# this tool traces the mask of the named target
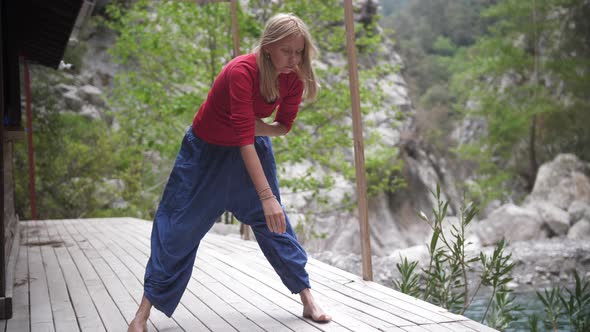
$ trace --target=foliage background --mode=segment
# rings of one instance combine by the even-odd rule
[[[67,79],[62,75],[54,75],[41,68],[35,69],[47,77],[32,88],[40,93],[33,99],[45,101],[45,105],[35,105],[35,142],[37,146],[38,191],[40,218],[67,218],[123,215],[149,219],[153,216],[182,137],[217,74],[225,63],[233,57],[229,3],[215,3],[199,6],[190,2],[137,0],[133,2],[114,2],[93,23],[95,28],[109,28],[117,34],[116,42],[109,51],[121,70],[117,72],[108,99],[108,110],[101,119],[90,120],[81,115],[64,112],[57,101],[52,103],[52,86]],[[347,194],[341,202],[328,202],[326,194],[334,185],[334,174],[338,173],[353,182],[352,135],[350,120],[350,100],[346,67],[320,66],[317,71],[322,88],[316,102],[302,105],[296,124],[288,136],[274,140],[278,166],[283,175],[294,164],[303,165],[304,172],[281,179],[284,191],[304,193],[315,207],[307,216],[321,215],[338,209],[347,211],[353,207],[353,199]],[[250,1],[251,11],[239,10],[240,45],[243,53],[253,48],[266,19],[276,12],[292,12],[307,20],[321,53],[332,58],[344,58],[345,38],[343,10],[338,1]],[[401,183],[391,175],[402,166],[395,148],[386,148],[379,135],[368,133],[366,137],[367,150],[376,152],[366,154],[371,193],[395,189]],[[357,43],[362,50],[358,59],[371,57],[383,47],[374,21],[357,27]],[[362,83],[361,94],[364,114],[383,110],[381,89]],[[18,212],[24,219],[28,216],[27,178],[23,167],[18,177]],[[362,66],[359,75],[362,81],[374,81],[394,71],[393,66]],[[67,61],[82,63],[80,50]],[[17,158],[22,166],[26,161],[23,148]],[[61,173],[70,175],[74,180],[61,181]],[[53,139],[58,136],[71,146]],[[394,115],[395,109],[387,109],[388,114]]]

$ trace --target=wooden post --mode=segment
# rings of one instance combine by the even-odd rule
[[[0,27],[0,112],[0,119],[3,119],[0,123],[0,207],[2,208],[0,218],[0,319],[5,320],[11,318],[12,314],[12,303],[4,303],[8,301],[6,292],[7,278],[7,263],[5,251],[7,240],[5,234],[10,232],[5,223],[4,202],[5,197],[4,182],[4,109],[5,105],[4,96],[4,81],[5,79],[3,67],[4,69],[4,35],[3,26],[7,22],[1,22]],[[5,6],[0,5],[0,16],[1,20],[4,20],[4,16],[3,7]],[[10,283],[13,283],[11,279]]]
[[[234,57],[236,57],[241,54],[240,53],[239,31],[238,27],[237,14],[237,0],[231,0],[231,6],[232,28],[233,35],[234,53]]]
[[[232,21],[232,28],[233,40],[234,52],[233,56],[236,57],[240,54],[240,44],[238,23],[237,16],[237,0],[230,0],[231,15]],[[240,234],[244,240],[251,240],[251,231],[249,226],[243,223],[240,223]]]
[[[36,199],[35,173],[34,150],[33,142],[32,121],[31,101],[30,78],[30,73],[27,61],[25,57],[21,58],[23,64],[25,93],[26,97],[26,127],[28,148],[29,180],[30,201],[31,209],[31,220],[37,220]]]
[[[351,100],[353,127],[356,177],[358,202],[360,233],[361,239],[363,280],[373,281],[372,264],[369,233],[368,216],[367,185],[366,179],[364,153],[362,123],[360,108],[360,101],[355,41],[355,34],[353,17],[352,0],[344,0],[345,18],[346,36],[349,70],[349,81]]]

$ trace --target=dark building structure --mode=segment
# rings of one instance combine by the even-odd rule
[[[15,214],[14,207],[13,145],[15,140],[25,139],[25,131],[22,121],[23,116],[21,92],[22,65],[33,63],[57,69],[61,61],[70,37],[84,4],[87,0],[0,0],[0,114],[3,121],[0,127],[0,171],[1,193],[0,202],[3,212],[0,217],[0,319],[9,319],[12,315],[12,277],[11,254],[19,245],[13,245],[18,238],[17,229],[18,218]]]

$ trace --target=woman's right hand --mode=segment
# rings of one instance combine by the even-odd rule
[[[276,233],[286,233],[286,224],[284,211],[276,198],[272,197],[261,201],[266,221],[267,226],[270,231]]]
[[[260,198],[267,226],[270,231],[276,233],[286,233],[286,224],[284,211],[276,198],[273,194],[265,175],[255,148],[253,144],[249,144],[241,147],[240,149],[243,160],[247,170]]]

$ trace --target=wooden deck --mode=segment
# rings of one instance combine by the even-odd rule
[[[302,306],[298,296],[290,294],[266,260],[255,242],[230,237],[208,234],[202,242],[188,288],[172,318],[168,318],[156,310],[152,310],[149,331],[374,331],[466,331],[496,331],[483,325],[375,283],[364,281],[359,277],[313,259],[309,259],[308,268],[316,300],[335,318],[330,324],[317,324],[300,317]],[[14,264],[13,319],[0,321],[5,331],[124,331],[134,315],[141,297],[144,270],[149,254],[151,222],[129,218],[33,221],[20,223],[20,244],[12,255]]]

